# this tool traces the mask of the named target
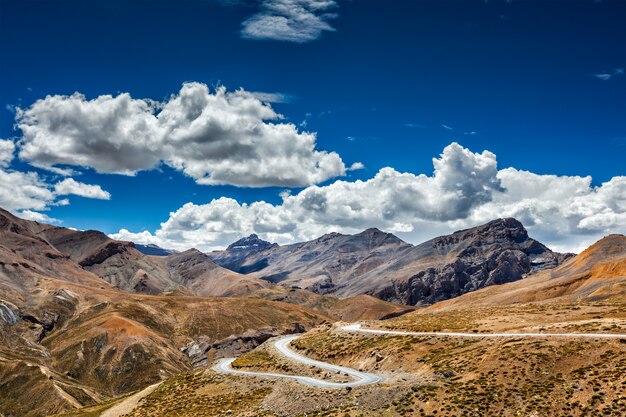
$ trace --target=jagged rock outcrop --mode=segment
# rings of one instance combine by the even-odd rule
[[[556,268],[538,272],[522,280],[501,285],[486,288],[436,304],[427,309],[431,311],[439,311],[471,308],[481,308],[487,306],[503,306],[533,302],[566,304],[571,302],[580,303],[614,300],[618,303],[623,302],[626,292],[626,235],[614,235],[604,237],[578,255],[569,258]]]
[[[18,307],[8,301],[0,300],[0,320],[9,325],[12,325],[16,323],[19,317],[19,312]]]

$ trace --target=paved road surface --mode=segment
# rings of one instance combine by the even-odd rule
[[[240,375],[245,375],[296,380],[307,385],[322,388],[341,388],[362,386],[379,383],[384,379],[380,376],[362,372],[349,368],[315,360],[299,354],[289,348],[289,344],[301,335],[291,335],[276,339],[273,344],[277,351],[292,360],[309,366],[313,366],[333,372],[338,372],[346,374],[352,377],[353,381],[345,383],[325,381],[311,377],[264,372],[243,371],[234,369],[230,366],[236,358],[229,358],[221,359],[214,367],[215,371]],[[582,338],[603,339],[626,338],[626,334],[588,333],[468,333],[446,332],[419,332],[397,331],[363,328],[361,324],[357,323],[340,327],[342,331],[385,335],[462,337],[473,338],[518,338],[523,337],[546,338]]]
[[[397,331],[373,329],[363,329],[361,324],[357,323],[340,327],[340,329],[349,332],[355,332],[388,335],[413,336],[441,336],[456,337],[479,338],[495,338],[512,337],[516,338],[523,337],[529,337],[540,338],[544,337],[587,338],[597,339],[604,338],[626,338],[626,334],[590,333],[467,333],[445,332],[419,332]]]
[[[313,366],[333,372],[338,372],[346,374],[352,377],[353,381],[344,383],[327,381],[305,376],[290,375],[264,372],[260,372],[244,371],[233,369],[231,365],[235,358],[228,358],[222,359],[215,365],[214,369],[220,372],[242,375],[247,375],[276,378],[291,379],[312,386],[322,388],[341,388],[354,387],[378,383],[382,381],[382,377],[377,375],[362,372],[349,368],[315,360],[299,354],[290,349],[289,344],[301,335],[291,335],[276,339],[272,345],[282,354],[288,358],[295,361],[306,365]]]

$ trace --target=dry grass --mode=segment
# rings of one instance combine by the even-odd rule
[[[216,416],[225,415],[248,416],[257,416],[268,415],[260,409],[260,404],[264,397],[270,392],[270,388],[262,384],[238,384],[235,380],[231,383],[227,378],[220,375],[198,371],[199,372],[181,374],[163,383],[151,394],[144,398],[140,406],[126,416],[139,417],[150,415],[171,416],[175,417],[184,416]]]

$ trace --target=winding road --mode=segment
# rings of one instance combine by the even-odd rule
[[[231,365],[237,358],[228,358],[220,359],[213,369],[219,372],[232,374],[274,378],[291,379],[310,386],[321,388],[340,388],[355,387],[379,383],[383,381],[383,376],[363,372],[350,368],[315,360],[302,355],[289,348],[290,343],[302,335],[290,335],[277,338],[272,342],[275,349],[287,358],[305,365],[312,366],[331,371],[350,375],[354,380],[350,382],[332,382],[305,376],[283,374],[264,372],[245,371],[233,369]],[[339,329],[346,332],[401,336],[435,336],[473,338],[514,338],[527,337],[538,338],[549,337],[605,339],[626,339],[626,334],[562,333],[467,333],[445,332],[415,332],[372,329],[363,328],[360,323],[356,323],[339,327]]]
[[[305,376],[292,375],[262,372],[244,371],[233,369],[231,365],[236,358],[226,358],[219,361],[213,369],[222,372],[240,375],[247,375],[276,378],[292,379],[310,386],[321,388],[341,388],[354,387],[374,384],[382,381],[382,377],[377,375],[362,372],[349,368],[312,359],[297,353],[289,348],[289,344],[301,335],[291,335],[278,338],[273,343],[274,348],[283,355],[290,359],[308,366],[313,366],[330,371],[342,373],[346,374],[355,379],[353,381],[344,383],[327,381]]]
[[[578,333],[469,333],[447,332],[417,332],[397,331],[362,328],[361,323],[356,323],[340,327],[342,331],[387,335],[412,336],[438,336],[451,337],[474,338],[504,338],[511,337],[515,338],[524,337],[530,337],[537,338],[546,337],[551,338],[555,337],[574,338],[588,338],[597,339],[601,338],[616,339],[626,338],[626,334],[622,334]]]

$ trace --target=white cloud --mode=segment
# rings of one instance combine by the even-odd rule
[[[611,79],[612,78],[612,74],[606,73],[598,73],[593,75],[600,80],[606,81]]]
[[[603,81],[607,81],[611,79],[616,76],[623,75],[624,73],[624,69],[622,68],[617,68],[611,72],[596,73],[593,76]]]
[[[67,178],[54,185],[55,193],[58,195],[75,195],[87,198],[96,199],[109,200],[111,197],[110,193],[104,190],[98,185],[91,185],[75,181],[73,178]]]
[[[145,99],[133,99],[127,92],[116,96],[104,95],[89,101],[79,93],[69,96],[47,96],[26,109],[17,109],[16,121],[23,134],[19,144],[19,157],[36,166],[53,170],[69,166],[90,167],[99,172],[132,175],[139,171],[153,169],[163,162],[193,178],[200,184],[226,184],[251,187],[274,186],[306,186],[346,174],[346,167],[337,153],[316,150],[316,133],[300,132],[294,124],[278,122],[283,117],[253,94],[242,90],[228,92],[222,87],[211,93],[206,85],[199,83],[185,83],[179,92],[161,104]]]
[[[11,140],[6,140],[0,139],[0,167],[6,167],[10,164],[14,157],[15,145]]]
[[[86,100],[82,94],[76,93],[71,96],[48,96],[37,101],[27,109],[18,109],[16,113],[16,122],[23,135],[20,144],[19,157],[41,168],[52,168],[56,165],[65,165],[91,167],[100,172],[110,173],[131,174],[143,169],[150,169],[157,166],[161,158],[158,122],[153,114],[154,109],[146,100],[133,100],[127,92],[114,97],[107,95],[91,100]]]
[[[0,207],[16,213],[22,210],[44,210],[55,200],[55,195],[46,183],[34,172],[30,172],[8,171],[0,168]]]
[[[532,236],[558,250],[565,251],[579,251],[608,233],[623,233],[626,229],[626,177],[616,177],[594,188],[590,177],[541,175],[513,168],[497,169],[496,156],[490,152],[474,153],[453,142],[438,157],[433,159],[434,171],[432,175],[402,173],[390,168],[384,168],[368,181],[337,181],[324,187],[310,186],[296,194],[281,193],[282,203],[274,205],[261,201],[245,205],[224,197],[202,205],[188,203],[173,212],[155,233],[146,231],[136,234],[124,229],[111,237],[179,249],[194,247],[204,250],[222,248],[240,237],[254,232],[268,240],[285,243],[312,239],[332,231],[355,233],[369,227],[379,227],[413,243],[419,243],[435,236],[478,225],[500,217],[515,217],[524,223]]]
[[[50,217],[43,213],[37,212],[30,210],[24,210],[19,213],[19,217],[29,220],[36,221],[41,223],[52,224],[60,223],[60,220]]]
[[[244,38],[251,39],[276,40],[300,43],[308,42],[318,39],[324,31],[332,31],[336,30],[327,22],[337,15],[328,11],[338,6],[335,0],[262,0],[259,12],[243,22],[241,34]]]
[[[54,184],[42,178],[35,172],[25,172],[8,169],[0,164],[0,207],[16,214],[21,217],[42,222],[58,223],[59,221],[39,212],[47,210],[52,206],[61,206],[68,205],[69,201],[65,198],[57,198],[60,196],[72,194],[88,198],[109,199],[111,195],[96,185],[88,185],[69,178]]]
[[[362,163],[360,162],[356,162],[352,164],[348,169],[350,171],[358,170],[366,168],[364,167],[366,166]]]
[[[596,240],[609,233],[624,233],[626,229],[626,177],[617,176],[599,186],[592,186],[592,177],[544,175],[509,168],[499,171],[498,176],[506,191],[493,194],[492,201],[476,209],[461,223],[466,224],[479,223],[497,217],[515,217],[523,223],[536,238],[549,244],[556,249],[566,251],[578,251],[588,246]]]

